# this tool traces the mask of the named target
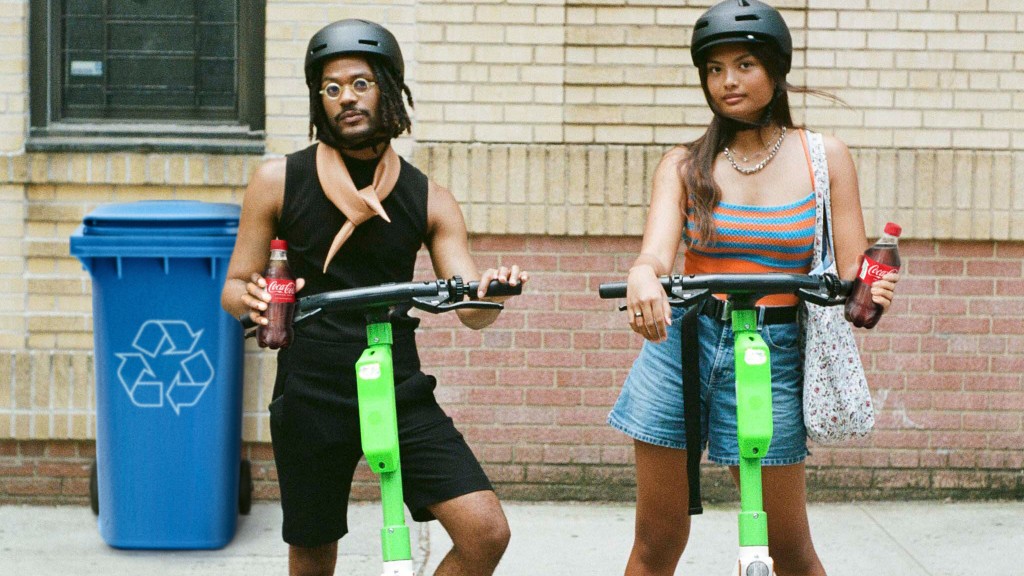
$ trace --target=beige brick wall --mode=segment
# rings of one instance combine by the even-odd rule
[[[833,92],[848,102],[854,111],[844,114],[842,124],[831,121],[831,105],[808,99],[805,116],[807,124],[834,131],[853,146],[881,148],[935,148],[1021,150],[1024,142],[1019,135],[1024,121],[1018,93],[1024,85],[1024,61],[1020,58],[1024,37],[1019,4],[963,0],[912,0],[882,3],[810,0],[805,44],[801,44],[806,61],[801,81]]]
[[[564,140],[565,54],[565,9],[561,1],[539,0],[486,2],[435,0],[421,0],[416,13],[417,46],[415,54],[419,66],[415,136],[417,141],[560,143]]]
[[[413,162],[451,189],[462,205],[470,231],[478,233],[577,235],[642,235],[654,169],[668,146],[579,144],[547,145],[536,144],[420,143],[416,147]],[[877,236],[887,221],[901,222],[905,238],[1024,240],[1024,152],[1003,150],[893,149],[853,148],[868,236]]]
[[[711,2],[568,0],[480,1],[405,0],[328,3],[312,0],[271,0],[267,6],[267,154],[279,155],[306,145],[307,105],[302,75],[302,54],[309,37],[326,22],[345,17],[367,17],[386,23],[401,40],[416,104],[414,138],[403,138],[397,148],[461,199],[471,232],[504,236],[636,237],[642,230],[653,169],[666,147],[697,136],[709,117],[686,46],[692,22]],[[847,109],[814,99],[797,101],[798,114],[817,130],[836,133],[851,144],[857,162],[869,234],[875,236],[886,219],[900,220],[909,239],[1024,241],[1024,55],[1024,16],[1016,0],[777,1],[792,26],[797,47],[794,80],[828,90],[850,102]],[[91,438],[91,380],[75,375],[91,369],[92,329],[89,277],[68,253],[68,237],[86,213],[102,202],[178,198],[236,202],[261,157],[191,154],[25,154],[28,1],[0,0],[0,255],[0,438]],[[274,373],[273,357],[249,348],[243,437],[256,441],[268,440],[265,410]]]
[[[652,0],[641,3],[567,0],[489,1],[412,0],[362,1],[334,4],[311,0],[273,0],[267,3],[266,74],[268,152],[281,155],[306,143],[307,107],[302,77],[302,56],[308,37],[326,22],[348,16],[378,19],[394,31],[404,46],[410,83],[419,102],[416,113],[415,141],[534,143],[672,144],[694,137],[709,117],[687,49],[692,22],[711,3],[706,0]],[[815,98],[794,100],[799,116],[818,130],[834,132],[854,147],[889,148],[1024,149],[1024,18],[1017,3],[1007,0],[908,0],[882,3],[863,0],[781,0],[776,2],[793,28],[796,51],[793,81],[832,91],[851,105],[846,109]],[[24,147],[27,122],[27,0],[0,0],[0,150],[13,154]]]
[[[27,30],[28,0],[0,0],[0,349],[19,349],[23,347],[27,330],[26,312],[27,298],[26,266],[22,239],[27,232],[24,179],[9,166],[2,155],[23,150],[28,126],[27,104],[28,94],[28,35]],[[4,388],[4,373],[0,365],[0,388]],[[0,420],[0,433],[5,430],[4,423]]]
[[[27,104],[28,100],[28,35],[27,31],[28,9],[29,0],[0,0],[0,154],[13,152],[23,149],[27,132],[28,120]]]
[[[23,251],[22,237],[26,233],[25,212],[25,186],[16,184],[0,184],[0,349],[18,349],[23,346],[27,326],[25,317],[27,296],[25,276],[25,261]],[[2,372],[0,372],[0,387],[2,384]]]
[[[414,162],[441,184],[451,188],[462,208],[471,232],[518,234],[582,235],[633,235],[641,233],[645,219],[649,184],[664,149],[652,146],[556,145],[531,144],[513,145],[455,144],[421,144],[415,149]]]
[[[1024,122],[1019,91],[1024,87],[1024,37],[1019,4],[940,1],[873,2],[861,1],[795,0],[776,2],[793,31],[795,51],[791,82],[827,90],[850,104],[848,109],[815,97],[793,98],[797,117],[818,130],[835,133],[853,147],[892,148],[1022,149],[1021,128]],[[669,144],[694,138],[710,118],[688,50],[692,24],[710,2],[675,2],[666,0],[627,6],[617,2],[566,2],[566,96],[564,110],[567,142]]]

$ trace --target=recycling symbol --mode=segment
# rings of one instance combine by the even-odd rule
[[[194,332],[187,322],[179,320],[148,320],[141,325],[132,344],[133,352],[114,354],[121,360],[117,373],[119,380],[135,406],[142,408],[162,408],[165,400],[179,416],[183,408],[195,406],[214,377],[214,369],[204,350],[195,350],[203,331]]]

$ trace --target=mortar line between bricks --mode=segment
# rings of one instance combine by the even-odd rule
[[[858,508],[901,550],[928,576],[936,576],[928,568],[921,563],[914,553],[904,546],[902,542],[892,533],[863,505],[858,505]]]

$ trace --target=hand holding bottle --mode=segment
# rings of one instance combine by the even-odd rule
[[[858,274],[845,307],[845,318],[858,327],[873,328],[891,303],[894,293],[895,284],[899,279],[900,258],[898,248],[898,239],[902,231],[900,226],[891,222],[886,224],[882,237],[864,253]]]
[[[288,266],[287,257],[287,243],[283,240],[272,240],[270,260],[263,274],[254,273],[247,285],[247,293],[255,299],[250,299],[253,310],[249,315],[257,325],[257,339],[259,346],[274,349],[287,348],[291,343],[294,336],[292,324],[297,303],[295,296],[304,284],[303,279],[295,279]]]

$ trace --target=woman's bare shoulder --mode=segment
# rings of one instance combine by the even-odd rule
[[[677,145],[665,152],[661,160],[662,163],[670,163],[677,164],[685,160],[689,155],[689,149],[682,145]]]
[[[827,157],[831,159],[837,159],[852,156],[846,143],[836,136],[822,134],[822,140]]]

